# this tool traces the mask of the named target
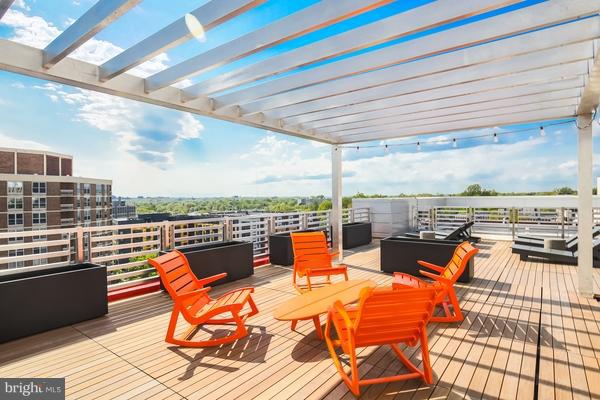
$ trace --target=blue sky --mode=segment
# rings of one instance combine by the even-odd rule
[[[240,195],[250,196],[330,194],[330,151],[329,146],[283,135],[51,83],[0,71],[0,146],[46,149],[74,155],[76,175],[113,179],[115,195],[205,196]],[[546,128],[546,136],[540,137],[537,123],[523,126],[497,127],[491,129],[421,137],[421,152],[413,145],[392,147],[387,151],[381,147],[344,150],[344,193],[454,193],[473,183],[503,191],[534,191],[576,185],[576,130],[572,122]],[[145,0],[79,50],[75,56],[99,64],[201,4],[197,1],[181,1]],[[51,1],[17,0],[0,23],[0,36],[42,48],[93,4],[92,0],[60,0]],[[250,12],[208,32],[206,43],[190,41],[138,67],[134,73],[145,76],[267,24],[271,21],[313,4],[317,0],[269,1]],[[378,19],[429,2],[413,0],[395,3],[328,28],[312,33],[191,79],[188,84],[210,77]],[[502,135],[498,144],[490,138],[460,140],[465,137],[494,131],[528,130],[518,133]],[[439,138],[459,138],[459,148],[453,148],[451,143],[436,143]],[[413,142],[418,139],[410,138],[389,143]]]

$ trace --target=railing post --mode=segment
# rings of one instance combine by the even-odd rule
[[[84,231],[82,226],[78,226],[76,229],[77,251],[77,263],[83,263],[84,261]]]
[[[560,215],[561,233],[561,238],[564,239],[565,237],[565,224],[564,211],[564,207],[561,207],[560,210]]]
[[[305,211],[304,213],[301,213],[301,229],[305,230],[308,229],[308,215]]]
[[[512,223],[512,236],[513,240],[515,239],[516,235],[516,224],[517,216],[518,212],[516,208],[514,208],[514,207],[510,209],[510,215],[511,215],[510,219]]]
[[[226,241],[231,241],[233,238],[233,225],[231,221],[231,219],[226,217],[223,222],[223,241],[228,242]]]
[[[268,218],[267,216],[267,235],[269,236],[275,233],[275,223],[274,218],[273,216],[269,216]]]
[[[350,223],[354,223],[355,221],[355,216],[354,211],[356,211],[352,208],[349,208],[348,211],[348,222]]]

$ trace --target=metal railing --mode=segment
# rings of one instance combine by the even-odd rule
[[[274,213],[216,218],[169,221],[154,223],[90,226],[72,228],[0,233],[0,275],[21,271],[44,269],[57,266],[88,262],[107,266],[107,283],[110,290],[136,285],[157,278],[154,269],[148,265],[147,260],[156,256],[161,252],[175,248],[184,249],[202,244],[235,240],[253,242],[255,259],[269,256],[269,234],[311,229],[324,229],[330,234],[330,211],[310,212]],[[369,208],[343,210],[343,222],[370,221]],[[35,249],[46,249],[43,253]]]
[[[478,208],[445,206],[440,207],[419,208],[413,210],[413,227],[418,230],[452,230],[469,221],[474,221],[473,232],[480,234],[490,234],[515,236],[521,234],[532,234],[542,236],[566,238],[577,233],[577,208],[553,207],[484,207]],[[600,224],[600,209],[594,208],[594,224]]]

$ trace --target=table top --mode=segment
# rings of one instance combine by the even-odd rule
[[[350,280],[333,284],[306,292],[284,302],[277,307],[273,314],[275,319],[284,321],[308,319],[326,313],[331,305],[338,300],[344,304],[348,304],[358,300],[362,289],[368,287],[375,287],[376,283],[370,280]]]

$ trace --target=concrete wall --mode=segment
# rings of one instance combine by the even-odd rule
[[[577,208],[577,196],[499,196],[495,197],[457,197],[383,198],[353,199],[352,208],[369,208],[371,216],[374,237],[383,237],[399,234],[413,230],[413,212],[418,209],[425,210],[434,207],[452,206],[457,207],[472,207],[509,208],[513,207],[550,208]],[[594,207],[600,208],[600,196],[594,196],[593,203]]]

